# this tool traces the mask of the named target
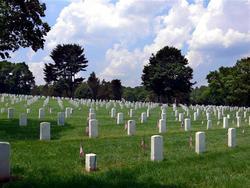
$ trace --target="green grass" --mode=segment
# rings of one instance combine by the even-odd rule
[[[135,115],[136,125],[136,135],[131,137],[127,136],[124,125],[116,125],[115,119],[111,119],[109,114],[110,108],[107,111],[105,107],[99,107],[96,112],[99,125],[99,137],[95,139],[89,139],[84,133],[86,125],[88,111],[88,107],[81,105],[82,110],[75,109],[72,117],[66,120],[66,125],[62,127],[57,126],[57,112],[61,111],[56,100],[51,99],[46,109],[46,117],[45,121],[51,122],[51,141],[39,141],[39,129],[38,110],[43,104],[44,99],[40,99],[29,107],[32,111],[28,116],[28,127],[19,127],[18,122],[19,113],[26,112],[25,101],[12,105],[8,102],[10,106],[15,108],[15,117],[12,121],[7,119],[7,113],[0,114],[0,141],[8,141],[11,145],[11,169],[12,175],[18,179],[1,185],[4,187],[46,187],[221,187],[250,187],[250,127],[246,121],[242,119],[242,127],[237,129],[237,147],[233,149],[227,148],[227,129],[222,129],[222,120],[220,125],[216,125],[217,121],[213,115],[213,126],[211,130],[206,130],[206,122],[204,113],[198,121],[192,123],[192,130],[188,132],[184,132],[180,127],[180,123],[174,120],[172,113],[172,108],[169,107],[167,113],[167,133],[163,134],[164,144],[164,160],[161,162],[150,162],[150,137],[158,132],[156,125],[160,114],[160,107],[151,110],[151,115],[146,124],[139,124],[140,113],[147,110],[144,108],[137,110]],[[79,157],[79,147],[81,141],[86,154],[92,152],[97,154],[98,171],[91,173],[84,172],[84,163]],[[190,134],[194,137],[196,131],[205,131],[206,135],[206,146],[207,150],[204,154],[198,155],[194,152],[194,148],[189,148],[189,140]],[[144,152],[140,147],[141,137],[145,137],[147,146]],[[124,112],[126,120],[130,119],[126,107],[122,110],[117,107],[117,112]],[[72,106],[68,101],[64,100],[64,107]],[[229,127],[235,127],[231,119],[229,123]],[[231,117],[235,116],[235,112],[226,111],[226,113],[231,113]],[[53,107],[53,113],[49,114],[49,107]],[[4,103],[0,103],[0,107],[4,107]],[[242,132],[243,128],[245,131],[244,135]],[[204,124],[200,123],[203,119]]]

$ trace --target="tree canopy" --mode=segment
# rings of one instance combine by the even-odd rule
[[[142,83],[148,91],[153,91],[157,96],[159,102],[173,102],[175,98],[180,102],[185,102],[189,99],[189,94],[191,91],[191,87],[193,84],[191,82],[193,70],[188,66],[188,62],[186,58],[181,54],[181,51],[173,47],[166,46],[157,52],[155,56],[153,53],[149,60],[149,64],[145,65],[143,70],[142,79]]]
[[[49,25],[41,19],[45,14],[46,7],[44,3],[40,4],[38,0],[26,1],[28,0],[0,0],[0,57],[3,59],[10,57],[9,52],[13,52],[17,50],[21,47],[31,47],[35,52],[39,49],[44,47],[44,43],[45,41],[44,37],[50,29]]]
[[[85,59],[84,48],[76,44],[64,44],[62,45],[57,45],[55,49],[51,52],[51,58],[53,59],[54,63],[45,64],[44,73],[44,80],[45,80],[47,84],[53,84],[59,86],[58,89],[62,91],[60,92],[66,91],[66,93],[68,97],[72,97],[74,96],[74,92],[77,87],[84,79],[85,78],[80,77],[76,77],[77,74],[82,71],[86,71],[87,64],[88,62],[86,58]]]
[[[0,92],[2,93],[21,94],[30,94],[31,90],[34,88],[35,84],[34,78],[32,73],[29,69],[29,68],[24,62],[22,63],[13,63],[6,61],[1,61],[0,64]]]

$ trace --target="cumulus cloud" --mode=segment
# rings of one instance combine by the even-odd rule
[[[250,4],[249,0],[241,0],[237,1],[227,0],[210,0],[206,8],[202,0],[197,0],[190,4],[187,0],[158,0],[154,1],[144,0],[119,0],[115,2],[110,0],[71,0],[71,3],[62,10],[54,25],[48,34],[45,47],[49,51],[58,44],[65,43],[77,43],[87,48],[86,55],[90,54],[90,64],[94,62],[96,57],[102,64],[92,66],[99,76],[106,79],[112,79],[117,78],[121,79],[124,84],[134,86],[141,83],[140,77],[142,72],[143,65],[148,62],[149,56],[163,47],[167,45],[181,49],[194,69],[195,79],[203,79],[200,83],[204,83],[205,76],[207,72],[216,66],[220,66],[227,62],[227,65],[233,64],[237,58],[250,54],[250,23],[248,19],[250,15]],[[34,63],[29,66],[39,74],[39,66]],[[102,70],[95,69],[96,66],[104,67]],[[33,58],[32,52],[29,57]],[[44,63],[41,63],[40,70]],[[42,80],[39,78],[38,83]]]
[[[35,77],[35,81],[37,85],[41,85],[44,84],[44,80],[43,79],[44,75],[43,74],[44,62],[30,62],[32,63],[28,63],[29,68],[31,72],[32,72],[34,77]]]

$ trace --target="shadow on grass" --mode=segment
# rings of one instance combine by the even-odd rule
[[[7,183],[2,184],[2,187],[17,187],[15,188],[23,187],[27,188],[36,187],[51,187],[55,188],[60,187],[60,188],[67,187],[76,187],[101,188],[99,187],[106,188],[118,187],[116,188],[125,187],[131,188],[135,187],[150,188],[152,187],[157,188],[178,188],[187,187],[181,183],[177,185],[171,184],[167,185],[163,185],[155,182],[151,179],[147,179],[146,181],[141,182],[137,180],[137,176],[136,172],[128,169],[118,170],[111,170],[107,172],[103,173],[91,174],[76,174],[69,177],[58,176],[54,176],[52,172],[47,169],[40,169],[39,174],[36,174],[36,176],[30,176],[26,178],[21,179]],[[18,170],[20,174],[20,169],[15,169]]]
[[[28,125],[26,126],[19,126],[19,120],[17,119],[11,119],[13,120],[5,119],[0,119],[0,140],[11,141],[15,141],[20,140],[24,141],[25,140],[37,140],[39,139],[40,131],[40,123],[44,121],[39,120],[29,119],[28,120]],[[57,125],[57,121],[47,121],[51,123],[51,138],[52,140],[57,139],[59,139],[62,132],[71,129],[73,129],[73,127],[66,123],[64,126],[59,126]]]

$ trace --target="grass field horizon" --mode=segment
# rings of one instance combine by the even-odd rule
[[[45,120],[38,120],[38,111],[43,105],[45,97],[30,105],[31,112],[28,116],[28,125],[24,127],[19,127],[19,113],[26,113],[25,101],[11,105],[9,100],[9,107],[15,108],[15,117],[11,120],[7,119],[7,112],[0,113],[0,141],[9,142],[11,146],[11,175],[16,179],[7,183],[2,183],[2,187],[233,187],[250,187],[250,140],[249,111],[246,120],[242,118],[241,127],[237,129],[237,148],[227,148],[227,129],[222,129],[222,119],[217,126],[217,120],[213,114],[212,119],[212,126],[211,130],[206,130],[206,119],[204,111],[198,121],[193,121],[193,111],[190,109],[192,130],[185,132],[181,127],[180,122],[176,121],[173,112],[172,106],[167,107],[167,132],[163,134],[164,150],[164,160],[160,162],[150,162],[150,136],[159,134],[157,126],[161,110],[159,106],[150,111],[150,116],[145,124],[140,123],[141,112],[146,112],[146,107],[136,110],[134,118],[129,118],[128,114],[129,108],[116,106],[117,112],[123,112],[125,121],[132,119],[136,120],[136,134],[128,137],[123,124],[117,126],[115,118],[111,118],[109,113],[111,108],[94,106],[98,123],[99,138],[91,139],[85,134],[89,107],[85,105],[80,105],[81,109],[75,107],[67,100],[63,100],[63,107],[73,107],[74,111],[71,117],[67,119],[65,126],[57,126],[57,113],[62,111],[55,99],[50,98],[48,105],[44,107],[46,111]],[[84,153],[96,153],[98,170],[91,173],[86,173],[84,161],[79,156],[79,147],[82,142]],[[195,135],[196,131],[204,131],[206,136],[206,152],[199,155],[195,153],[194,148],[189,148],[189,139],[191,135],[195,144]],[[39,122],[51,122],[51,141],[39,141]],[[230,114],[229,127],[236,127],[235,111],[226,110],[224,114]],[[146,150],[141,149],[140,144],[143,137],[146,142]],[[0,103],[0,108],[6,108],[4,103]],[[181,107],[177,107],[180,112],[184,111]],[[50,115],[49,107],[53,109]]]

